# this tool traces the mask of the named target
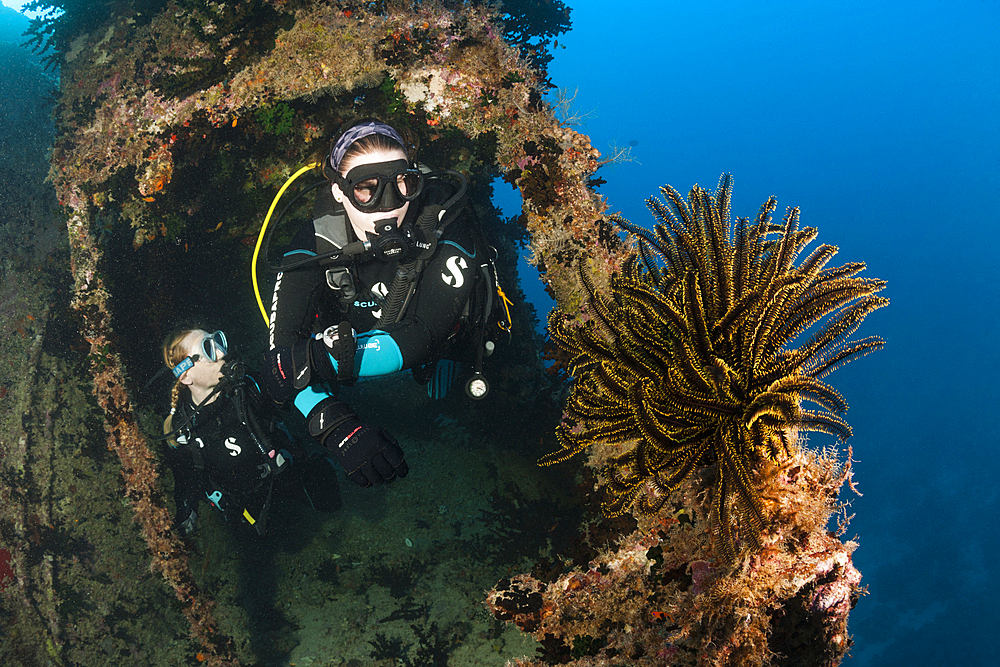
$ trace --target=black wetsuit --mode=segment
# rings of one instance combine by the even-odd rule
[[[436,249],[415,279],[415,288],[401,317],[396,322],[379,324],[384,305],[383,298],[393,282],[399,262],[371,259],[360,261],[338,271],[349,274],[349,286],[353,292],[330,288],[339,281],[329,277],[323,268],[301,268],[277,274],[271,311],[270,349],[284,347],[346,320],[356,332],[354,375],[361,377],[383,375],[411,368],[418,377],[425,365],[430,367],[424,380],[428,379],[434,363],[440,359],[459,357],[463,347],[463,324],[468,320],[470,298],[474,295],[476,282],[488,260],[470,212],[462,211],[444,230]],[[294,260],[329,251],[357,240],[341,205],[335,201],[327,186],[323,186],[316,203],[313,222],[300,231],[285,257]],[[416,220],[425,206],[444,203],[452,192],[446,184],[435,184],[435,179],[430,179],[421,199],[411,203],[403,227]],[[322,399],[322,391],[313,390],[299,395],[294,403],[304,415]]]
[[[320,511],[329,512],[340,508],[339,488],[333,462],[322,453],[307,454],[304,448],[292,439],[279,420],[270,401],[263,400],[256,383],[247,375],[241,383],[225,384],[217,399],[196,413],[189,390],[179,400],[173,424],[183,425],[176,437],[179,447],[167,446],[166,458],[174,474],[174,490],[178,519],[183,522],[204,498],[226,514],[226,519],[252,525],[262,535],[277,494],[294,498]]]

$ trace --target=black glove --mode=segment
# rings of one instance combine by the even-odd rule
[[[262,380],[266,391],[277,404],[284,404],[302,389],[314,381],[329,381],[337,378],[322,340],[310,338],[297,341],[292,347],[277,347],[264,354]]]
[[[266,352],[263,359],[261,379],[267,393],[275,403],[283,404],[296,393],[293,381],[294,371],[292,360],[291,347],[279,347]]]
[[[403,453],[396,440],[382,428],[363,424],[349,406],[332,398],[328,398],[319,403],[309,412],[308,423],[310,433],[332,452],[342,465],[351,481],[363,488],[392,481],[397,477],[401,478],[407,476],[408,468]]]
[[[353,384],[355,341],[350,325],[347,321],[327,329],[322,338],[309,338],[297,341],[290,347],[277,347],[265,353],[263,365],[263,382],[268,393],[276,403],[283,404],[312,382],[330,382],[339,381],[343,384]],[[336,370],[331,360],[331,354],[338,359],[340,370]]]

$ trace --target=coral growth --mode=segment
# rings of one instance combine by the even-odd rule
[[[715,195],[695,186],[686,201],[671,187],[660,189],[668,203],[646,200],[658,223],[651,232],[618,218],[615,222],[638,238],[634,253],[604,286],[580,270],[589,297],[583,314],[555,313],[549,327],[576,380],[559,433],[561,449],[542,458],[549,465],[590,449],[588,465],[603,472],[609,514],[634,512],[639,528],[588,564],[547,584],[526,574],[503,581],[489,594],[488,606],[499,619],[513,622],[543,643],[543,661],[591,665],[837,665],[850,644],[846,629],[847,616],[859,594],[860,575],[850,561],[856,543],[843,543],[827,527],[840,487],[851,478],[850,455],[842,465],[833,450],[815,454],[804,448],[800,433],[814,430],[846,438],[851,430],[840,416],[847,404],[822,378],[841,365],[882,347],[881,339],[848,340],[868,313],[888,303],[877,294],[884,281],[857,278],[863,263],[827,267],[837,248],[823,244],[799,263],[797,257],[816,236],[816,229],[798,227],[798,209],[790,209],[781,224],[772,224],[773,198],[763,205],[756,219],[730,221],[731,176],[724,176]]]
[[[555,17],[537,22],[542,13],[512,7],[500,31],[493,11],[473,4],[450,8],[432,1],[413,5],[390,3],[304,3],[290,2],[226,3],[192,3],[139,17],[125,12],[109,18],[107,25],[71,39],[65,15],[52,19],[65,60],[51,175],[62,203],[78,217],[70,236],[77,240],[97,210],[117,213],[134,228],[136,245],[161,235],[182,236],[177,220],[162,225],[153,221],[189,211],[187,225],[199,222],[197,191],[178,179],[184,170],[202,170],[229,153],[242,167],[242,184],[251,189],[288,173],[293,165],[311,160],[309,144],[322,127],[328,135],[349,115],[365,112],[392,116],[395,123],[410,127],[426,155],[433,157],[435,142],[450,149],[455,133],[466,138],[453,163],[471,163],[474,154],[490,174],[498,168],[525,195],[524,223],[533,236],[534,257],[554,292],[569,302],[578,294],[578,277],[568,268],[581,252],[616,266],[617,243],[601,216],[606,206],[586,184],[602,161],[586,137],[562,125],[540,95],[548,84],[501,35],[516,34],[521,47],[540,56],[548,39],[569,26],[562,3],[540,3]],[[278,129],[285,139],[266,158],[237,156],[235,149]],[[252,215],[233,210],[218,213],[233,222],[225,227],[227,235],[246,235]],[[275,126],[274,109],[293,111]],[[213,176],[230,169],[216,163]],[[75,3],[65,3],[67,12],[77,11]],[[73,272],[79,277],[90,270],[89,266]]]
[[[768,466],[766,504],[774,514],[764,549],[733,566],[719,559],[711,547],[711,503],[704,478],[697,475],[681,482],[660,514],[643,517],[637,530],[621,538],[617,545],[598,554],[588,565],[548,582],[523,574],[501,581],[490,593],[486,604],[498,619],[512,622],[541,643],[538,659],[516,661],[515,665],[537,667],[544,664],[655,666],[764,665],[837,666],[851,644],[847,630],[847,616],[861,594],[860,575],[850,560],[857,543],[840,541],[837,533],[827,532],[827,520],[840,509],[835,500],[842,483],[850,481],[850,460],[840,465],[832,452],[813,454],[792,441],[791,454],[781,465]]]
[[[526,26],[518,22],[543,18],[537,11],[505,15],[501,30],[496,10],[473,3],[313,2],[286,0],[222,3],[201,0],[86,3],[60,0],[35,3],[37,9],[56,8],[31,26],[37,44],[54,46],[61,82],[49,176],[66,214],[73,282],[72,305],[82,317],[80,328],[89,346],[95,396],[105,414],[107,443],[120,459],[126,492],[154,561],[179,598],[210,663],[232,661],[229,643],[216,629],[209,600],[194,587],[185,552],[170,526],[150,448],[139,429],[128,377],[143,376],[139,349],[150,333],[160,334],[180,302],[191,308],[172,276],[199,275],[206,265],[228,269],[215,280],[227,300],[219,313],[253,312],[231,301],[240,280],[230,266],[249,264],[250,242],[273,192],[298,165],[314,160],[313,152],[351,115],[381,115],[406,130],[430,165],[467,170],[480,190],[501,170],[526,196],[524,221],[540,248],[560,246],[559,254],[535,253],[555,291],[568,297],[579,292],[570,261],[582,251],[616,262],[601,244],[613,238],[599,215],[605,206],[585,183],[600,163],[587,138],[563,127],[542,100],[544,44],[568,26],[568,13],[559,2],[542,2],[556,14]],[[518,249],[509,244],[500,263],[513,267]],[[503,41],[503,33],[517,34],[520,50]],[[130,336],[116,336],[115,328],[130,330]],[[534,65],[522,56],[533,49]],[[524,232],[502,232],[511,240]]]
[[[821,379],[840,366],[883,346],[882,339],[847,340],[869,313],[889,302],[876,294],[885,282],[857,277],[864,263],[827,267],[837,248],[821,245],[799,264],[795,260],[816,235],[815,228],[798,229],[799,209],[790,208],[779,226],[770,220],[777,201],[768,199],[753,222],[743,219],[730,223],[731,176],[726,175],[714,196],[696,185],[686,201],[671,187],[661,189],[667,202],[646,200],[659,222],[651,232],[620,219],[617,223],[638,238],[638,250],[612,278],[605,297],[583,271],[590,318],[581,328],[568,314],[553,313],[549,323],[553,338],[571,357],[568,365],[576,381],[566,406],[570,422],[557,429],[562,449],[541,459],[543,464],[557,463],[599,443],[602,451],[594,453],[612,497],[606,509],[616,515],[635,505],[644,514],[656,513],[679,484],[701,466],[715,468],[712,521],[720,555],[733,561],[738,550],[735,523],[743,543],[757,549],[767,517],[753,477],[763,460],[776,463],[790,456],[789,435],[792,431],[822,431],[846,440],[851,429],[839,415],[848,407],[839,393]],[[812,332],[799,348],[790,346],[805,331]],[[804,409],[802,401],[814,402],[819,409]]]

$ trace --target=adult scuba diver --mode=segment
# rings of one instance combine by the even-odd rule
[[[164,424],[164,436],[158,439],[168,441],[165,458],[174,476],[174,494],[177,510],[175,521],[182,535],[187,536],[194,530],[199,502],[206,499],[231,522],[252,527],[257,534],[264,535],[274,503],[283,497],[297,500],[319,511],[330,512],[337,510],[341,504],[334,462],[319,450],[310,454],[290,436],[279,419],[273,402],[264,397],[243,363],[229,353],[228,342],[224,332],[209,333],[200,328],[186,327],[169,334],[163,344],[163,360],[176,379],[171,394],[171,411]]]
[[[383,375],[409,369],[434,398],[444,395],[456,379],[461,361],[472,371],[465,390],[473,398],[481,398],[489,388],[481,371],[483,357],[493,350],[494,323],[509,331],[508,319],[496,315],[505,311],[505,298],[497,287],[490,249],[482,240],[466,198],[467,180],[456,172],[431,172],[412,161],[400,132],[379,120],[366,119],[347,125],[332,146],[323,169],[330,179],[319,187],[312,223],[301,229],[279,267],[271,302],[264,380],[272,397],[280,403],[290,401],[307,420],[309,432],[336,456],[353,482],[365,487],[404,477],[409,469],[399,444],[385,429],[364,422],[351,407],[337,398],[339,385],[351,385],[357,378]]]

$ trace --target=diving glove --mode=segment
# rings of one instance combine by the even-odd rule
[[[388,482],[407,476],[408,466],[398,442],[384,429],[362,423],[349,405],[328,397],[315,406],[308,415],[308,426],[310,434],[319,440],[340,462],[352,482],[363,488]]]
[[[354,363],[355,343],[354,332],[347,321],[329,328],[319,337],[299,340],[290,347],[277,347],[265,353],[263,381],[270,396],[277,404],[284,404],[302,389],[314,382],[338,382],[349,385],[354,383]]]
[[[264,388],[273,401],[280,405],[285,403],[296,393],[292,379],[293,375],[291,348],[287,347],[279,347],[265,353],[263,361],[263,370],[261,377]]]
[[[271,398],[279,405],[284,404],[312,382],[336,379],[336,375],[322,342],[311,338],[297,341],[292,347],[277,347],[264,354],[263,384]]]

